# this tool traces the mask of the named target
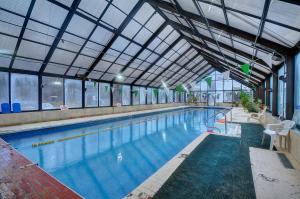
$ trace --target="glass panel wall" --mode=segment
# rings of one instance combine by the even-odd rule
[[[89,81],[85,81],[85,107],[97,107],[98,105],[98,83],[96,82]]]
[[[21,110],[29,111],[32,110],[38,110],[38,76],[33,75],[29,75],[12,73],[11,76],[11,102],[14,103],[20,103],[21,105]]]
[[[173,90],[169,90],[168,95],[168,103],[173,103],[174,99],[173,101],[173,97],[174,91]]]
[[[110,94],[111,90],[110,85],[109,83],[99,83],[99,106],[110,106]]]
[[[118,106],[122,105],[122,85],[118,84],[114,84],[112,89],[113,95],[113,106]]]
[[[82,81],[78,80],[69,79],[65,79],[65,105],[70,108],[78,108],[82,107]]]
[[[140,96],[140,104],[143,105],[146,103],[146,93],[147,95],[145,87],[140,87],[139,98]]]
[[[161,88],[160,90],[159,88],[159,103],[166,103],[166,97],[165,90]]]
[[[157,104],[158,93],[158,89],[154,88],[152,90],[152,104]]]
[[[152,104],[152,91],[153,93],[152,89],[153,88],[147,88],[147,104]]]
[[[63,82],[63,78],[60,78],[43,76],[42,79],[42,109],[44,110],[55,109],[59,109],[61,104],[62,105],[64,104],[63,99],[64,94],[63,87],[64,87]]]
[[[223,79],[223,74],[222,74],[218,72],[213,72],[210,74],[206,76],[212,78],[212,82],[210,88],[207,83],[204,79],[198,83],[199,84],[194,87],[198,89],[193,89],[194,94],[195,93],[199,93],[199,101],[203,103],[208,103],[208,101],[210,105],[222,105],[222,103],[226,103],[239,102],[239,98],[241,90],[248,93],[252,94],[252,90],[249,88],[234,80],[230,79]]]
[[[0,72],[0,112],[2,112],[1,108],[1,104],[4,103],[9,103],[9,74],[5,72]]]
[[[278,115],[284,118],[285,118],[285,114],[286,100],[286,82],[284,80],[280,80],[281,78],[279,77],[285,77],[286,67],[284,64],[279,70],[278,73],[278,94],[277,98],[278,104]]]
[[[131,93],[130,86],[126,85],[122,85],[122,105],[130,105],[130,97]]]
[[[132,98],[133,102],[132,100],[133,105],[139,105],[140,103],[140,87],[134,86],[132,88]]]

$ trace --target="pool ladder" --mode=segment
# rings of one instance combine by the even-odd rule
[[[225,134],[227,134],[227,113],[229,112],[222,111],[218,111],[218,112],[208,117],[206,122],[205,124],[208,130],[210,128],[216,129],[220,132],[218,133],[221,133],[221,129],[218,128],[214,126],[213,127],[209,127],[208,124],[209,120],[216,117],[217,115],[222,114],[225,116],[224,124],[225,126]],[[229,111],[231,115],[231,122],[232,120],[232,109],[229,110]],[[215,118],[214,121],[215,123]]]

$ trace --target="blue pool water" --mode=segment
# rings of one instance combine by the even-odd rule
[[[179,109],[172,111],[146,115],[129,118],[116,119],[109,121],[101,121],[73,126],[55,128],[2,136],[4,140],[12,144],[17,150],[56,178],[63,183],[84,197],[89,199],[98,198],[121,198],[125,196],[150,176],[175,155],[198,136],[207,130],[207,119],[217,111],[216,109],[204,109],[190,108],[188,109]],[[32,144],[46,141],[54,141],[54,143],[33,148]],[[209,123],[215,122],[210,120]]]

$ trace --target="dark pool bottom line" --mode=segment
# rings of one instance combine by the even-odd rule
[[[78,199],[82,198],[82,197],[58,181],[43,170],[15,150],[10,145],[0,138],[0,182],[1,186],[0,193],[0,198],[17,198],[42,199],[64,198],[73,199]]]

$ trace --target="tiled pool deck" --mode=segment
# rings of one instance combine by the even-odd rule
[[[8,144],[0,138],[0,198],[7,199],[14,198],[18,198],[22,199],[26,198],[31,199],[41,199],[39,198],[47,199],[47,198],[51,199],[60,198],[77,199],[82,198],[73,191],[62,184],[23,156],[14,149]]]

